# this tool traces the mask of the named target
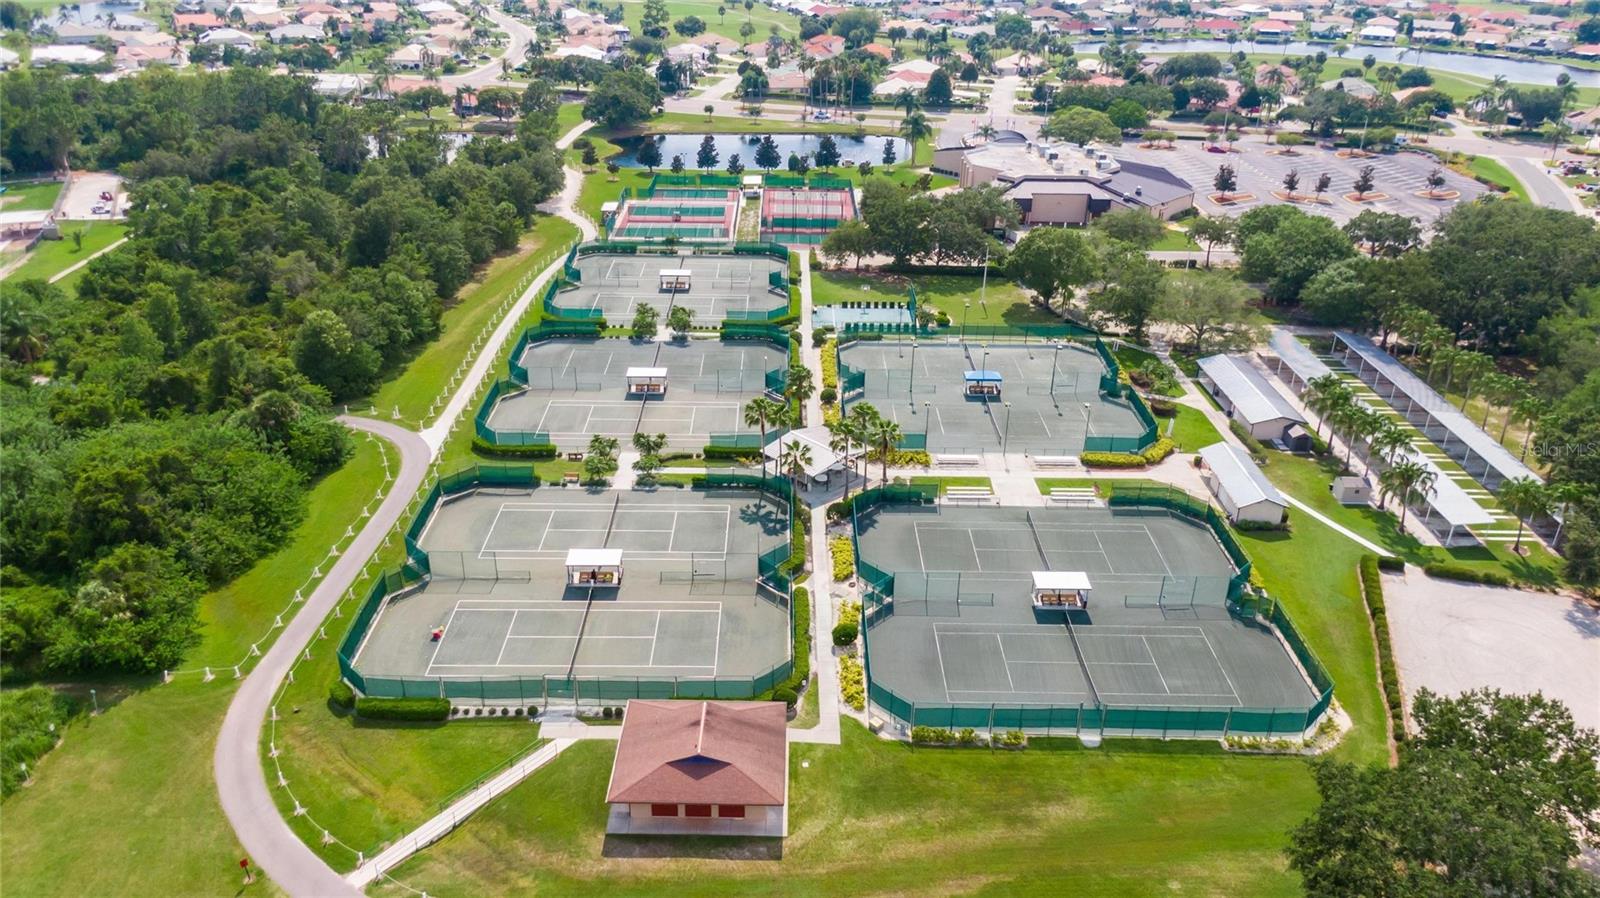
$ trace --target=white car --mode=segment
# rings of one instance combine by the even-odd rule
[[[110,208],[102,204],[97,204],[92,209],[92,213],[98,215],[110,214]]]
[[[812,114],[812,121],[817,122],[829,122],[832,120],[831,113],[825,110],[818,110]]]

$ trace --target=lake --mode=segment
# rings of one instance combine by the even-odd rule
[[[1474,77],[1487,81],[1499,74],[1511,82],[1554,87],[1558,75],[1565,73],[1580,87],[1600,87],[1600,71],[1576,68],[1554,63],[1391,46],[1352,45],[1341,58],[1332,55],[1332,44],[1297,41],[1282,43],[1239,41],[1232,44],[1215,39],[1163,40],[1128,41],[1147,55],[1168,55],[1180,53],[1205,53],[1228,54],[1241,51],[1254,54],[1298,56],[1313,55],[1319,52],[1358,63],[1364,56],[1371,55],[1380,62],[1420,66]],[[1095,55],[1104,43],[1096,41],[1074,44],[1077,55]]]
[[[666,134],[619,139],[615,141],[622,149],[622,153],[613,158],[620,166],[634,168],[644,167],[637,160],[637,153],[647,140],[653,140],[660,148],[662,161],[658,168],[670,168],[673,155],[682,155],[686,168],[697,169],[696,156],[705,134]],[[909,144],[901,137],[869,136],[861,140],[847,134],[834,134],[834,138],[841,155],[842,164],[853,165],[864,160],[877,165],[882,163],[884,142],[894,143],[897,162],[907,160],[911,152]],[[748,170],[756,170],[755,156],[762,134],[711,134],[717,145],[719,160],[715,168],[722,171],[731,155],[737,153]],[[820,144],[821,134],[771,134],[785,165],[791,153],[814,156]]]

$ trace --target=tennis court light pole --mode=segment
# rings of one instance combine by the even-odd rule
[[[908,382],[908,396],[913,395],[915,373],[916,369],[915,364],[915,354],[917,346],[917,341],[914,336],[910,341],[911,348],[910,375]],[[914,413],[914,400],[911,404],[913,413]]]
[[[1091,405],[1087,400],[1083,404],[1086,426],[1086,436],[1092,434],[1091,413]]]
[[[970,298],[964,300],[964,309],[961,328],[961,338],[964,343],[965,337],[965,329],[967,325],[967,319],[970,312]]]
[[[931,401],[925,400],[924,405],[925,428],[924,435],[924,449],[926,448],[926,444],[929,434],[929,430],[931,419]]]

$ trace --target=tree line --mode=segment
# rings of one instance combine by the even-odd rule
[[[70,290],[36,281],[8,284],[0,322],[0,525],[4,618],[0,639],[6,674],[61,674],[94,669],[141,671],[174,666],[195,640],[198,598],[281,544],[302,517],[307,486],[343,462],[349,450],[343,429],[329,419],[331,404],[368,394],[438,332],[441,311],[484,260],[517,244],[535,209],[560,182],[552,95],[534,87],[515,137],[475,139],[451,155],[434,129],[406,127],[399,110],[383,100],[356,108],[321,99],[302,79],[243,69],[181,77],[155,72],[113,82],[17,70],[4,77],[0,150],[7,171],[113,167],[130,178],[128,243],[90,263]]]

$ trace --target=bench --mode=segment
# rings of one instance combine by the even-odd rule
[[[1079,488],[1052,488],[1048,497],[1050,502],[1055,503],[1088,507],[1101,507],[1104,503],[1097,497],[1094,487],[1083,487]]]
[[[1032,456],[1032,460],[1035,466],[1041,468],[1066,467],[1074,468],[1081,467],[1081,460],[1075,456],[1062,456],[1046,455],[1044,456]]]
[[[981,457],[977,455],[957,454],[936,454],[931,457],[936,466],[961,466],[974,467],[981,464]]]
[[[943,499],[947,503],[970,502],[991,503],[996,501],[991,488],[974,486],[951,486],[946,488]]]

